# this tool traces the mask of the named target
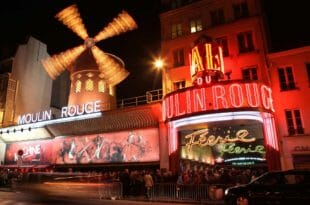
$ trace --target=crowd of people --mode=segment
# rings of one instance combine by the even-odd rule
[[[91,182],[102,182],[106,183],[115,182],[120,182],[123,186],[123,196],[129,196],[148,195],[150,190],[155,183],[167,183],[176,184],[179,186],[207,184],[227,185],[244,184],[249,182],[258,176],[262,174],[267,170],[263,168],[245,168],[208,166],[210,167],[202,167],[198,169],[194,167],[181,170],[179,173],[173,173],[168,170],[162,169],[150,170],[152,169],[144,170],[132,170],[126,169],[122,171],[95,171],[84,173],[85,175],[90,176]],[[24,171],[18,170],[0,169],[0,186],[7,186],[23,178],[28,177],[32,170]],[[76,174],[81,174],[81,172],[74,172],[71,168],[67,173]],[[51,169],[50,173],[54,171]]]

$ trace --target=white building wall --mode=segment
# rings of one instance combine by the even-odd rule
[[[34,38],[30,37],[27,43],[18,47],[14,60],[13,65],[12,74],[12,78],[18,81],[18,86],[17,91],[14,120],[17,121],[17,116],[26,113],[33,113],[49,109],[51,100],[52,80],[48,75],[40,61],[50,56],[48,55],[46,45]]]
[[[4,143],[0,140],[0,164],[1,166],[4,162],[5,156],[5,152],[6,144]]]

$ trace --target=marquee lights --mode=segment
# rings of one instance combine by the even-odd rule
[[[171,119],[182,116],[201,112],[205,111],[209,111],[226,109],[237,108],[256,108],[274,112],[274,109],[271,89],[267,86],[261,83],[234,83],[232,84],[217,84],[210,86],[203,86],[195,88],[187,88],[185,91],[172,93],[166,96],[163,102],[163,113],[164,119]]]
[[[212,114],[208,114],[196,116],[189,117],[177,120],[171,122],[174,128],[180,127],[182,126],[195,124],[213,122],[222,121],[226,121],[242,119],[249,120],[256,120],[262,122],[263,122],[260,112],[254,111],[242,111],[238,112],[229,112]]]
[[[267,159],[256,157],[234,157],[236,158],[225,159],[224,162],[240,161],[245,161],[249,160],[256,161],[264,161]]]

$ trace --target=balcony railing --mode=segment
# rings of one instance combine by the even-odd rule
[[[141,96],[134,97],[130,98],[123,99],[118,101],[117,104],[117,108],[130,107],[152,103],[156,102],[161,101],[163,96],[162,89],[156,89],[158,90],[147,91],[145,95]]]

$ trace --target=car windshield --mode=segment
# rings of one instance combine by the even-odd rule
[[[285,173],[283,172],[269,172],[262,175],[251,182],[251,184],[260,185],[272,185],[291,184],[309,184],[309,174],[307,174],[300,172]]]

